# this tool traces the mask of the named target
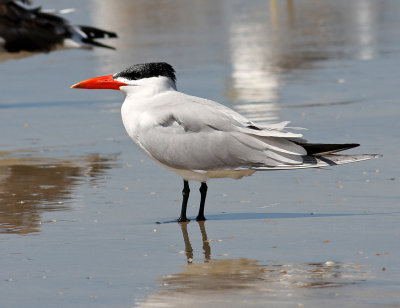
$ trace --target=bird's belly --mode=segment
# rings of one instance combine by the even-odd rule
[[[225,178],[240,179],[245,176],[251,176],[256,170],[230,170],[226,169],[216,170],[210,170],[206,171],[202,170],[188,170],[172,168],[163,164],[158,162],[164,167],[176,173],[186,180],[191,181],[196,181],[205,182],[210,179],[217,178]]]

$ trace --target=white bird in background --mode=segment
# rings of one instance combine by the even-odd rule
[[[374,154],[345,155],[333,154],[337,152],[359,146],[359,144],[321,144],[309,143],[303,139],[301,134],[285,131],[288,121],[271,125],[258,125],[231,109],[213,101],[188,95],[177,91],[175,72],[172,66],[166,63],[147,63],[134,65],[116,74],[89,79],[75,84],[72,88],[121,90],[126,96],[121,111],[124,125],[129,136],[144,153],[161,165],[181,176],[184,181],[182,208],[178,222],[188,221],[186,211],[190,191],[188,181],[193,180],[201,182],[201,200],[197,221],[205,220],[204,208],[207,191],[207,180],[214,178],[232,178],[236,179],[252,175],[255,171],[274,170],[285,170],[329,166],[355,162],[378,157]]]

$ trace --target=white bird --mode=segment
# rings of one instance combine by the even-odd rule
[[[298,134],[284,130],[289,121],[270,125],[259,125],[254,123],[235,111],[214,101],[185,94],[177,91],[175,72],[172,66],[166,63],[147,63],[134,65],[116,74],[92,78],[75,84],[72,88],[121,90],[126,96],[121,109],[122,119],[128,135],[145,154],[164,167],[180,175],[184,181],[182,208],[178,222],[188,221],[186,211],[190,191],[188,180],[201,181],[201,200],[197,221],[205,220],[204,208],[207,191],[207,180],[214,178],[232,178],[236,179],[252,175],[255,171],[266,170],[289,170],[303,168],[330,166],[360,161],[378,157],[374,154],[345,155],[333,154],[340,151],[359,146],[359,144],[321,144],[309,143]]]
[[[74,25],[70,24],[68,20],[42,10],[40,7],[34,8],[28,8],[22,3],[31,4],[31,0],[22,0],[18,1],[10,0],[0,0],[0,51],[11,53],[15,53],[23,51],[28,52],[48,52],[56,49],[77,48],[90,49],[94,46],[114,49],[113,47],[100,43],[95,39],[104,38],[117,38],[116,33],[107,31],[90,26]]]

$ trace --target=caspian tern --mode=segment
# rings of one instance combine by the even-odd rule
[[[95,41],[95,39],[104,38],[113,38],[117,37],[116,33],[102,30],[94,27],[77,25],[71,25],[68,20],[52,14],[42,11],[40,7],[31,9],[22,4],[12,0],[0,0],[0,50],[12,53],[23,51],[32,52],[48,52],[56,49],[75,48],[91,49],[94,46],[115,49],[112,47]],[[30,4],[31,0],[20,0],[26,4]]]
[[[214,101],[188,95],[177,91],[175,72],[172,66],[166,63],[146,63],[134,65],[116,74],[92,78],[75,84],[72,88],[121,90],[126,96],[121,111],[123,123],[129,136],[144,153],[159,164],[181,176],[184,182],[182,207],[179,222],[188,221],[186,211],[189,194],[189,180],[201,181],[201,201],[197,221],[205,220],[204,208],[207,191],[207,180],[214,178],[230,178],[239,179],[261,170],[287,170],[338,165],[375,158],[379,156],[374,154],[342,155],[333,153],[359,146],[359,144],[325,144],[309,143],[298,133],[285,131],[288,121],[270,125],[260,125],[249,120],[235,111]]]

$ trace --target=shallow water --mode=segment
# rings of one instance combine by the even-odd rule
[[[198,307],[287,306],[308,307],[384,307],[400,305],[399,186],[400,158],[398,66],[400,62],[399,1],[327,1],[147,1],[43,1],[35,2],[46,8],[76,7],[79,11],[67,16],[73,23],[94,25],[118,32],[120,39],[108,42],[118,50],[66,50],[0,62],[0,128],[0,307]],[[167,61],[177,69],[178,86],[181,91],[215,100],[234,108],[254,120],[268,122],[291,120],[294,127],[306,127],[305,138],[318,142],[358,142],[362,145],[351,153],[382,153],[384,158],[330,169],[264,173],[240,180],[216,180],[209,183],[205,223],[179,224],[172,222],[179,213],[182,184],[181,179],[147,159],[128,138],[122,125],[119,112],[123,95],[113,91],[81,91],[68,89],[75,82],[98,75],[112,73],[132,64],[146,61]],[[191,183],[190,217],[197,213],[199,196],[197,183]]]

